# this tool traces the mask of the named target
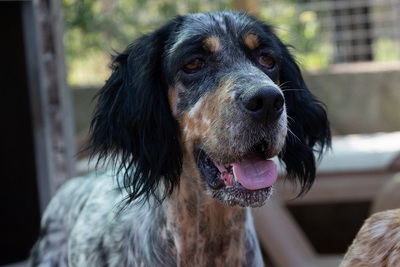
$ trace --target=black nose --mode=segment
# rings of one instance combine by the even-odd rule
[[[254,90],[249,90],[243,93],[239,98],[240,103],[244,109],[245,112],[249,114],[255,119],[260,122],[270,123],[276,120],[282,114],[284,107],[284,98],[282,94],[279,89],[270,86],[268,87],[264,87]]]

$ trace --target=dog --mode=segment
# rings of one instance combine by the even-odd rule
[[[400,265],[400,209],[395,209],[378,212],[371,215],[364,223],[353,242],[346,253],[341,263],[340,267],[373,267],[378,266],[395,267]]]
[[[272,158],[278,158],[286,170],[287,178],[299,185],[299,195],[304,194],[313,183],[318,158],[330,144],[331,136],[325,106],[311,94],[289,49],[275,34],[272,27],[245,13],[225,11],[178,16],[160,28],[137,39],[121,53],[114,56],[111,64],[112,74],[98,94],[87,148],[97,157],[97,171],[89,176],[72,179],[65,184],[51,201],[42,218],[41,234],[32,254],[32,265],[38,266],[264,266],[263,258],[251,217],[250,208],[264,205],[272,193],[278,174],[277,164]]]

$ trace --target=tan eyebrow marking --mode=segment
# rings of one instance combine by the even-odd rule
[[[205,38],[203,41],[203,48],[208,51],[212,53],[214,53],[221,49],[221,45],[220,41],[217,37],[213,36],[212,36]]]
[[[244,42],[247,47],[252,50],[256,48],[260,45],[259,37],[256,35],[252,33],[249,33],[244,36]]]

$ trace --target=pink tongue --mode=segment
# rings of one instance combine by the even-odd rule
[[[244,159],[239,162],[232,163],[233,172],[237,180],[241,183],[243,187],[250,190],[254,190],[266,188],[272,186],[276,182],[277,178],[277,167],[275,163],[271,160],[266,160],[251,158],[249,159]]]

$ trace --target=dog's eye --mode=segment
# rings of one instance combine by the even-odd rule
[[[196,59],[188,63],[184,66],[184,71],[188,73],[194,73],[204,67],[204,61],[200,59]]]
[[[269,69],[273,69],[275,67],[276,63],[275,59],[271,56],[267,54],[261,54],[258,60],[259,64]]]

